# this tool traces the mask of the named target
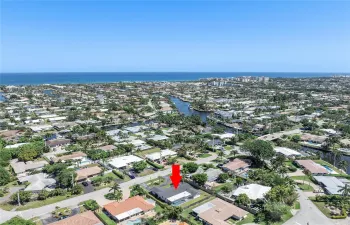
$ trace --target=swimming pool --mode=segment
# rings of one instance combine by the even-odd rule
[[[127,221],[127,225],[136,225],[141,224],[142,221],[141,218],[137,218],[139,219],[131,220]]]
[[[330,167],[326,165],[321,165],[330,173],[334,172],[333,171]]]

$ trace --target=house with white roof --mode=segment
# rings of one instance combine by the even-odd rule
[[[18,144],[9,145],[4,148],[7,149],[17,148],[23,145],[30,144],[28,143],[16,143]]]
[[[38,192],[46,188],[54,188],[56,183],[56,180],[52,178],[49,177],[48,174],[43,173],[39,173],[37,174],[31,175],[19,178],[19,180],[21,183],[25,182],[29,182],[30,184],[24,189],[25,191]]]
[[[163,159],[168,158],[172,156],[176,156],[177,154],[177,153],[173,151],[168,149],[164,149],[164,150],[159,151],[161,152],[156,152],[149,154],[146,155],[146,158],[151,160],[154,161],[160,161],[158,160]]]
[[[116,157],[109,161],[109,165],[110,165],[114,168],[124,168],[136,162],[143,161],[141,158],[133,155],[128,155],[126,156]]]
[[[271,187],[261,185],[257,184],[248,184],[250,185],[241,186],[238,188],[233,192],[233,196],[237,197],[241,194],[245,194],[252,200],[263,199],[265,194],[269,192],[271,189]]]
[[[283,155],[287,157],[291,157],[302,156],[302,154],[292,149],[284,147],[275,147],[274,150],[278,153]]]

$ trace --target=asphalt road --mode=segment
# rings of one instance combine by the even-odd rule
[[[109,192],[110,188],[105,188],[100,190],[81,195],[76,197],[61,201],[57,203],[52,204],[37,208],[21,211],[15,211],[11,212],[0,209],[0,224],[18,215],[25,219],[30,219],[34,217],[39,217],[49,213],[55,210],[56,206],[63,208],[64,207],[72,207],[76,206],[81,202],[91,199],[95,200],[101,205],[107,204],[109,201],[104,198],[104,195]],[[145,182],[156,178],[160,176],[165,176],[171,174],[171,168],[159,171],[158,171],[153,174],[146,176],[142,177],[138,177],[134,179],[120,184],[120,186],[123,191],[123,199],[127,198],[129,194],[129,187],[136,184],[140,184]],[[212,154],[212,156],[205,158],[201,158],[196,161],[196,164],[207,163],[216,158],[217,158],[217,154]]]
[[[333,221],[325,216],[308,198],[301,190],[298,190],[300,204],[301,208],[297,214],[287,221],[284,225],[334,225]]]

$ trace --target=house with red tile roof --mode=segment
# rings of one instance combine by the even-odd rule
[[[126,221],[139,215],[142,215],[153,210],[155,207],[155,202],[152,200],[146,200],[140,196],[135,196],[128,199],[123,202],[113,202],[108,204],[104,206],[104,211],[106,211],[109,216],[119,223],[123,221]]]
[[[59,221],[52,223],[48,224],[51,225],[103,225],[103,224],[96,216],[92,211],[86,211],[86,212],[75,215]]]

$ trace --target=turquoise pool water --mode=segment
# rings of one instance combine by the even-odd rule
[[[332,173],[333,171],[329,166],[325,165],[322,166],[329,172]]]
[[[141,222],[141,218],[139,218],[135,220],[129,220],[127,223],[127,225],[136,225],[141,224],[142,220]]]

